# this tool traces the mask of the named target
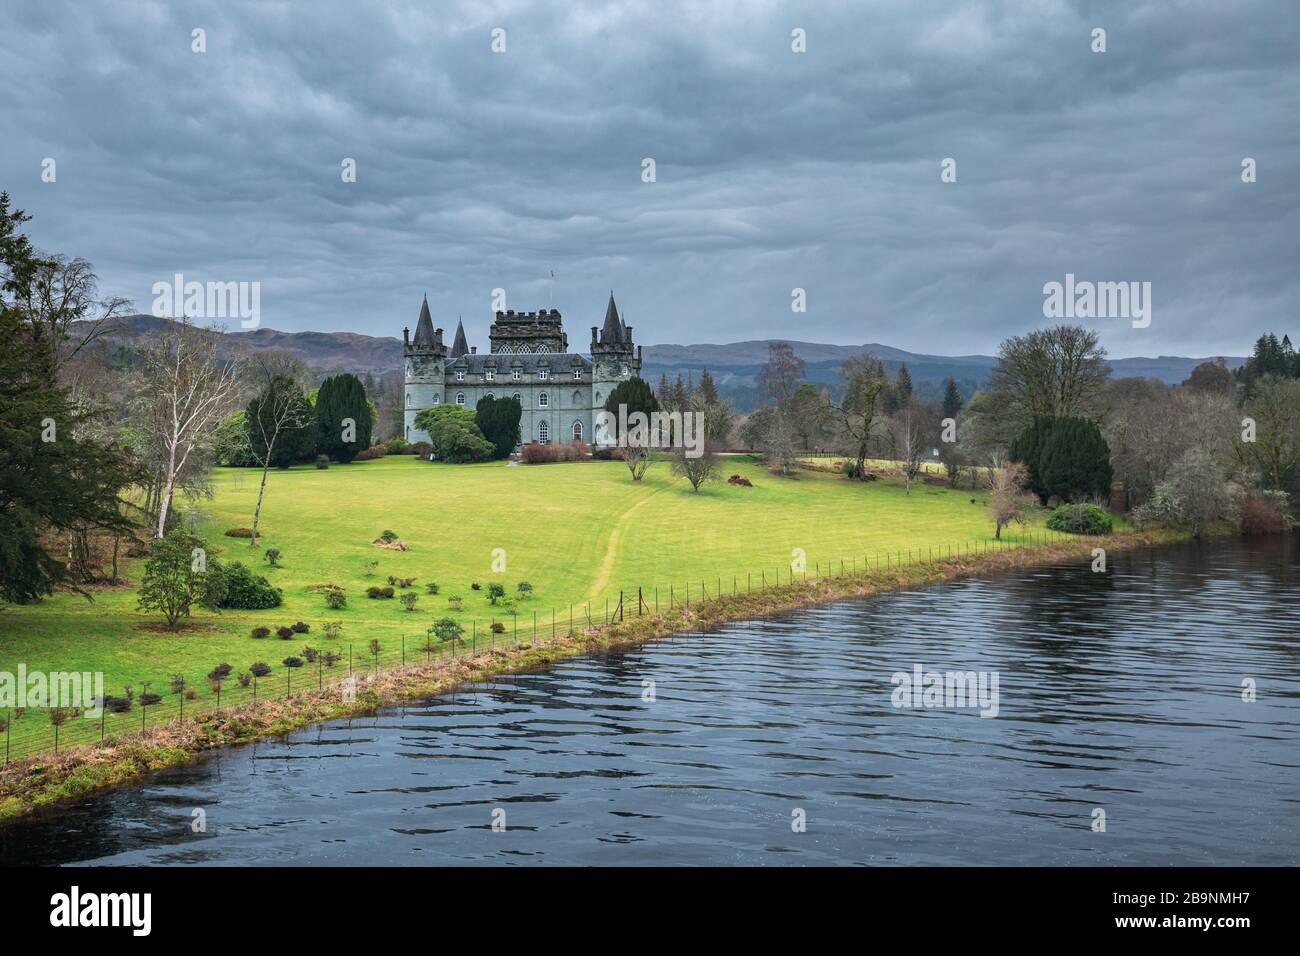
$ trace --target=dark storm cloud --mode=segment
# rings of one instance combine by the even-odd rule
[[[92,259],[107,290],[149,309],[151,284],[179,271],[196,280],[261,281],[263,322],[273,327],[399,334],[427,289],[439,325],[464,313],[472,341],[485,346],[491,289],[505,287],[510,308],[547,306],[549,269],[575,345],[599,319],[611,286],[643,342],[785,337],[949,353],[992,351],[1001,338],[1042,324],[1042,284],[1072,273],[1083,279],[1151,281],[1154,309],[1150,329],[1117,318],[1096,320],[1113,355],[1242,353],[1262,328],[1295,329],[1300,253],[1299,30],[1291,3],[1110,3],[672,4],[60,3],[7,4],[0,21],[0,186],[36,217],[30,227],[42,246]],[[1242,184],[1239,163],[1247,155],[1259,161],[1259,183]],[[1108,52],[1089,52],[1091,28],[1107,29]],[[791,288],[807,289],[808,313],[791,313]],[[957,159],[957,183],[940,183],[939,161]],[[40,183],[42,158],[58,161],[58,183]],[[342,158],[358,160],[358,183],[340,181]],[[807,30],[808,53],[790,52],[792,28]],[[207,30],[207,53],[189,52],[194,27]],[[642,158],[655,158],[658,182],[641,183]],[[507,53],[490,52],[493,28],[506,29]]]

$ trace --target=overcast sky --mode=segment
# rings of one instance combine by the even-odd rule
[[[28,228],[41,247],[91,259],[105,289],[150,311],[152,284],[180,272],[192,280],[261,282],[261,324],[285,330],[341,330],[400,335],[427,292],[436,323],[450,329],[463,312],[471,343],[486,349],[492,289],[503,287],[514,310],[549,306],[549,271],[573,346],[584,347],[611,288],[641,343],[695,343],[778,337],[844,344],[875,342],[933,354],[992,353],[1002,338],[1045,324],[1042,285],[1072,273],[1082,280],[1151,282],[1150,327],[1119,318],[1093,320],[1112,356],[1244,354],[1262,329],[1300,333],[1300,20],[1295,1],[1071,3],[1055,0],[1005,2],[779,3],[256,2],[160,3],[4,0],[0,19],[0,187],[34,217]],[[956,159],[956,182],[941,183],[941,161]],[[1258,182],[1242,183],[1244,157],[1256,160]],[[1106,29],[1106,53],[1090,52],[1095,27]],[[793,288],[806,289],[807,312],[791,311]],[[193,29],[206,30],[206,53],[191,52]],[[356,159],[357,182],[342,182],[343,159]],[[806,31],[806,54],[791,51],[793,29]],[[44,159],[55,159],[56,182],[41,182]],[[657,182],[642,182],[643,159],[654,159]],[[505,53],[492,52],[493,29],[505,30]]]

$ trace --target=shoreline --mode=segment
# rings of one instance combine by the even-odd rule
[[[186,720],[173,720],[141,733],[17,760],[0,770],[0,826],[19,820],[40,808],[117,786],[128,785],[153,771],[187,764],[216,749],[284,735],[313,723],[369,714],[380,708],[465,688],[498,677],[530,671],[567,659],[634,646],[686,631],[706,631],[731,622],[760,619],[789,611],[1018,568],[1050,565],[1066,559],[1091,558],[1093,547],[1105,547],[1107,554],[1190,541],[1188,534],[1163,530],[1063,539],[1036,546],[1020,546],[1004,551],[940,558],[934,561],[800,581],[755,592],[715,597],[701,603],[653,615],[637,616],[536,643],[523,643],[474,656],[388,669],[375,674],[356,676],[355,699],[346,702],[338,685],[284,699],[272,699]]]

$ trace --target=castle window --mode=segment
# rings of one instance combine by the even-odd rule
[[[548,424],[545,420],[538,424],[538,429],[537,433],[539,442],[545,445],[549,440],[549,433]]]
[[[520,401],[521,399],[521,395],[519,392],[515,392],[512,397],[516,401]]]
[[[572,376],[574,380],[580,380],[582,375],[582,370],[579,368],[574,368],[573,371]]]
[[[549,406],[549,399],[547,393],[539,393],[538,402],[539,406],[544,408]]]
[[[406,395],[406,407],[412,407],[412,398],[409,392]]]
[[[435,393],[433,396],[433,404],[436,405],[440,404],[441,400],[441,396],[440,393]]]
[[[492,369],[486,369],[485,372],[485,381],[494,381],[495,377],[495,371]]]
[[[458,392],[456,396],[456,404],[463,407],[466,403],[466,397],[464,392]]]
[[[465,372],[462,370],[457,370],[455,375],[456,381],[464,381],[465,377]]]
[[[494,397],[493,393],[492,392],[488,392],[485,396],[486,399],[493,399]]]
[[[540,380],[545,380],[549,378],[549,370],[544,368],[538,368],[538,376]]]
[[[518,367],[512,370],[512,379],[516,381],[521,380],[521,371]]]
[[[583,434],[582,421],[574,421],[572,428],[572,436],[574,440],[578,441],[582,440]]]

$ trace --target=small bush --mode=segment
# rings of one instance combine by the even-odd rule
[[[309,633],[310,627],[306,622],[299,621],[290,626],[293,632],[298,634]]]
[[[582,460],[590,456],[590,447],[579,439],[568,442],[543,444],[534,442],[523,445],[520,451],[520,460],[526,464],[541,464]]]
[[[462,607],[462,598],[458,595],[448,597],[448,603],[452,611],[461,611]]]
[[[268,548],[264,553],[265,560],[273,567],[279,567],[278,563],[282,553],[278,548]]]
[[[254,627],[251,631],[251,637],[255,639],[263,639],[269,637],[270,633],[269,628],[260,626],[258,627]]]
[[[340,653],[332,652],[326,652],[322,654],[321,659],[326,667],[333,667],[337,662],[341,660],[342,655]]]
[[[303,664],[303,660],[296,656],[289,656],[282,660],[282,664],[287,667],[294,668],[301,667]]]
[[[265,577],[254,574],[239,561],[217,566],[209,565],[209,575],[215,573],[221,577],[218,586],[223,595],[219,606],[229,609],[267,609],[278,607],[282,602],[282,590],[271,585]]]
[[[323,628],[324,636],[328,639],[337,639],[341,634],[343,627],[342,621],[331,621],[324,623]]]
[[[531,596],[534,589],[530,582],[522,581],[517,584],[517,593],[521,599],[526,599]]]
[[[132,703],[131,697],[117,697],[109,696],[104,699],[104,707],[111,713],[124,713],[130,710]]]
[[[419,599],[419,595],[412,592],[404,593],[400,598],[400,602],[406,611],[410,612],[414,612]]]
[[[305,646],[300,653],[303,659],[310,663],[315,663],[319,657],[319,651],[313,647],[309,646]]]
[[[295,633],[291,627],[283,626],[277,628],[276,633],[279,638],[283,640],[287,640],[292,639]]]
[[[407,453],[426,459],[432,454],[433,448],[432,444],[426,441],[418,441],[409,445],[407,449]]]
[[[426,582],[426,590],[429,595],[437,595],[439,592],[439,585],[434,582]]]
[[[363,573],[365,576],[369,576],[373,575],[378,566],[378,560],[368,560],[363,563]]]
[[[372,445],[372,446],[359,452],[353,459],[355,461],[363,461],[372,460],[384,457],[388,451],[381,445]]]
[[[373,586],[367,589],[367,597],[374,599],[392,598],[396,590],[392,587],[381,587]]]
[[[1086,504],[1072,504],[1059,507],[1052,511],[1046,521],[1047,527],[1058,532],[1085,535],[1100,535],[1110,533],[1113,529],[1112,517],[1104,510],[1096,505]]]
[[[162,699],[161,695],[150,692],[145,692],[140,695],[140,704],[145,707],[160,703]]]
[[[386,529],[380,534],[379,538],[387,543],[391,543],[399,538],[398,534],[392,531]]]
[[[498,583],[493,582],[488,584],[487,597],[490,603],[495,605],[504,597],[505,593],[504,586]]]
[[[235,538],[252,538],[252,530],[249,528],[238,527],[229,529],[223,533],[227,536]]]
[[[208,675],[209,679],[216,679],[223,680],[229,677],[233,669],[231,665],[223,662],[216,666]]]
[[[346,594],[341,588],[335,588],[324,593],[325,602],[328,608],[336,610],[344,608],[347,604]]]
[[[504,633],[505,629],[504,623],[497,621],[493,621],[490,626],[491,631],[496,634],[500,634]]]
[[[192,688],[186,688],[184,692],[184,696],[186,700],[194,701],[198,698],[198,694],[197,690],[191,687]]]
[[[481,590],[481,584],[478,582],[474,582],[470,584],[471,589],[476,591]]]
[[[399,578],[396,582],[398,587],[405,589],[411,587],[416,579],[414,576],[410,578]]]
[[[251,682],[251,676],[249,672],[241,672],[237,677],[237,683],[240,688],[248,688]],[[269,668],[267,670],[269,673]]]
[[[180,694],[184,691],[185,685],[185,679],[183,674],[173,674],[170,680],[170,685],[172,693]]]
[[[265,677],[271,673],[271,668],[265,662],[256,662],[250,665],[249,672],[255,677]],[[246,685],[241,683],[241,687]]]

